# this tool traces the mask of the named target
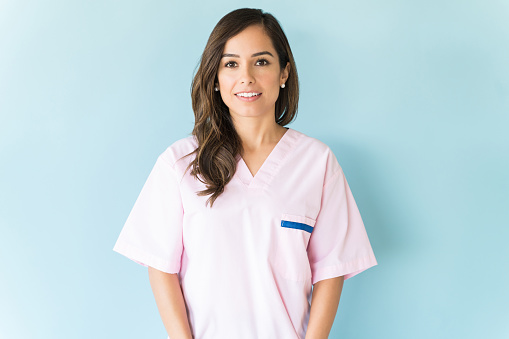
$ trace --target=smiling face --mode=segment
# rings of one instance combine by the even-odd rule
[[[275,103],[278,98],[281,84],[285,83],[288,77],[290,67],[289,62],[283,70],[279,65],[278,56],[270,38],[265,32],[262,26],[254,25],[248,27],[238,34],[229,39],[225,44],[217,75],[221,98],[228,107],[233,119],[240,117],[264,117],[274,119],[275,109]]]

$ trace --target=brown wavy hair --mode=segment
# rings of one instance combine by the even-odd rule
[[[228,40],[251,25],[261,25],[270,38],[278,55],[279,65],[282,70],[289,61],[290,65],[289,76],[285,84],[285,89],[280,89],[279,96],[275,104],[275,122],[283,127],[295,119],[297,113],[299,90],[297,71],[292,52],[286,36],[277,20],[274,16],[259,9],[243,8],[232,11],[221,18],[211,33],[201,57],[198,69],[194,77],[191,87],[192,105],[195,117],[195,124],[192,133],[198,141],[198,147],[192,152],[186,155],[196,154],[195,159],[188,165],[186,172],[192,166],[191,175],[206,185],[206,190],[197,192],[198,196],[210,195],[206,203],[212,207],[214,202],[235,174],[238,157],[242,149],[241,140],[235,128],[228,108],[223,101],[219,93],[214,90],[215,85],[218,81],[217,74],[225,45]]]

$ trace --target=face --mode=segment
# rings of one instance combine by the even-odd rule
[[[289,62],[283,70],[279,64],[277,54],[270,38],[261,26],[255,25],[247,28],[226,42],[218,72],[218,85],[222,99],[228,107],[233,119],[241,117],[265,117],[274,119],[275,109],[275,103],[278,98],[281,85],[285,83],[288,77],[290,67]]]

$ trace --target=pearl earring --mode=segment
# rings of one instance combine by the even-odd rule
[[[220,90],[218,89],[220,88],[216,87],[214,89],[216,92]]]
[[[283,83],[281,86],[281,88],[285,88],[285,84]]]

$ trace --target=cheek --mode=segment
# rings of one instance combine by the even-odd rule
[[[280,75],[273,72],[269,73],[271,74],[265,74],[263,78],[264,80],[265,85],[269,87],[279,87]]]
[[[226,89],[230,87],[233,82],[233,79],[231,75],[229,76],[226,74],[222,73],[218,73],[218,80],[219,84],[222,89]]]
[[[231,80],[227,77],[218,75],[218,81],[220,90],[219,93],[221,97],[223,102],[228,106],[229,106],[231,101],[232,101],[231,94],[232,88],[231,84]]]
[[[271,89],[274,93],[275,92],[279,93],[279,85],[280,79],[279,75],[274,74],[270,74],[265,77],[265,81],[264,82],[266,87]]]
[[[229,96],[229,92],[227,92],[227,91],[223,89],[220,91],[221,95],[220,93],[223,103],[229,107],[230,107],[231,98]]]

